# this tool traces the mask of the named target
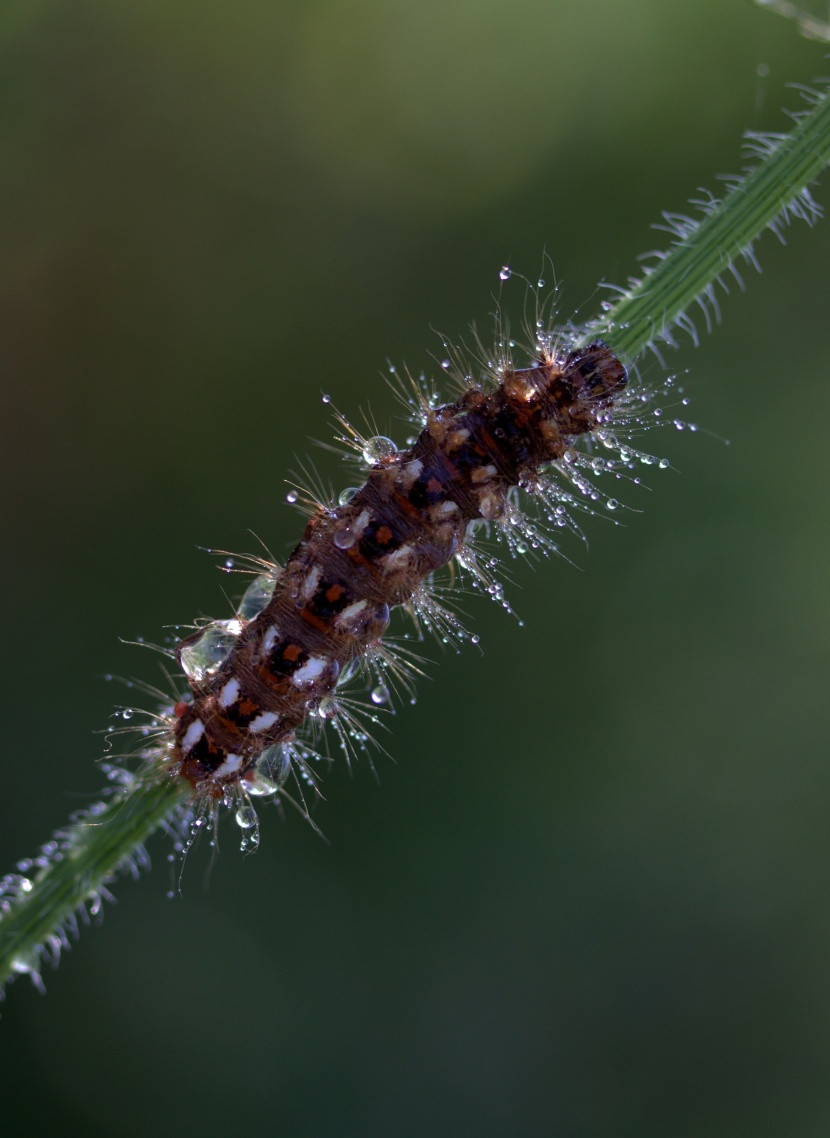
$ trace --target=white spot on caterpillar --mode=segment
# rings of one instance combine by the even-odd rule
[[[366,607],[368,602],[364,599],[347,606],[338,616],[335,623],[338,625],[349,625]]]
[[[205,730],[204,723],[197,719],[190,724],[182,740],[182,750],[186,752],[192,749],[202,736]]]
[[[408,563],[413,552],[413,545],[405,544],[384,557],[384,568],[387,570],[400,568]]]
[[[516,372],[511,370],[505,373],[503,380],[503,385],[510,398],[530,402],[538,393],[535,385],[527,372]]]
[[[370,512],[367,510],[363,510],[350,528],[354,534],[356,538],[360,537],[368,525],[371,518]]]
[[[240,693],[240,683],[236,678],[232,678],[224,685],[219,694],[219,703],[222,708],[230,708],[237,700]]]
[[[213,778],[221,778],[234,773],[239,770],[243,762],[242,757],[235,754],[229,753],[221,765],[216,770],[213,774]]]
[[[304,600],[309,600],[315,593],[319,584],[322,574],[322,569],[318,566],[314,566],[308,574],[304,582],[301,590],[301,594]]]
[[[458,511],[458,506],[454,501],[448,500],[434,506],[432,510],[432,516],[438,518],[445,517]]]
[[[493,520],[501,515],[503,511],[503,499],[492,495],[485,494],[479,501],[479,510],[482,517],[486,520]]]
[[[448,450],[452,451],[458,449],[470,436],[470,431],[465,428],[457,428],[449,433],[446,441]]]
[[[278,629],[276,625],[273,625],[268,628],[263,637],[262,644],[262,650],[265,655],[269,655],[278,637],[279,633]]]
[[[275,724],[278,718],[277,714],[273,712],[262,712],[253,720],[249,723],[248,730],[253,733],[257,733],[266,730]]]
[[[328,660],[324,658],[310,657],[307,662],[292,675],[291,682],[297,686],[301,686],[311,683],[321,675],[329,664]]]
[[[422,461],[418,459],[414,459],[401,467],[398,477],[398,484],[404,492],[408,492],[412,486],[419,477],[424,469],[424,465]]]
[[[473,483],[483,482],[493,477],[498,473],[496,465],[490,464],[486,465],[488,466],[478,467],[472,470],[470,476]]]

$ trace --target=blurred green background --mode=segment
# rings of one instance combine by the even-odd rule
[[[830,636],[827,439],[830,224],[761,242],[762,275],[724,299],[724,324],[694,352],[687,344],[669,363],[688,373],[692,417],[712,434],[655,433],[649,445],[674,465],[628,492],[624,529],[588,519],[591,553],[571,540],[568,562],[511,565],[511,597],[525,628],[480,598],[462,601],[484,650],[435,658],[416,707],[398,708],[377,786],[366,765],[331,770],[317,817],[329,846],[297,818],[264,813],[261,852],[243,860],[230,822],[207,890],[204,851],[186,866],[183,900],[167,901],[166,840],[154,840],[152,874],[120,885],[102,929],[86,932],[39,997],[24,980],[10,987],[0,1026],[0,1106],[5,1134],[387,1136],[822,1136],[830,1132]],[[1,872],[13,868],[101,786],[99,729],[126,694],[99,679],[106,672],[157,679],[157,661],[117,637],[161,639],[165,625],[228,612],[223,579],[197,546],[258,551],[251,529],[281,556],[296,542],[302,524],[284,502],[284,477],[307,452],[338,489],[354,478],[306,439],[330,437],[321,390],[349,415],[369,405],[381,428],[403,439],[395,402],[378,377],[387,358],[438,373],[436,328],[459,340],[474,318],[486,335],[503,262],[535,278],[547,250],[562,286],[563,316],[597,310],[597,280],[624,281],[640,253],[665,243],[648,225],[739,165],[743,128],[785,129],[786,84],[828,70],[822,48],[745,0],[385,0],[144,0],[5,0],[0,17],[3,583]],[[515,281],[504,296],[520,318],[524,296]]]

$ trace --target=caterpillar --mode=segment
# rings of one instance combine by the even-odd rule
[[[471,564],[465,549],[467,530],[477,522],[499,523],[509,514],[509,495],[514,486],[544,493],[543,467],[562,462],[579,437],[593,433],[606,419],[627,382],[627,370],[604,343],[598,341],[564,355],[541,358],[532,367],[506,371],[492,392],[472,385],[456,402],[424,411],[426,423],[414,443],[399,453],[389,439],[373,438],[365,447],[371,466],[365,485],[337,509],[316,511],[267,598],[268,580],[255,582],[240,620],[195,631],[177,647],[177,658],[189,680],[192,697],[177,704],[169,762],[198,791],[221,798],[229,786],[246,780],[257,763],[284,768],[293,753],[296,736],[312,711],[337,713],[331,701],[341,676],[354,661],[382,654],[381,642],[395,606],[429,609],[423,582],[454,559]],[[256,594],[266,601],[261,611],[242,626]],[[231,649],[222,661],[210,664],[227,640],[238,631]]]
[[[332,727],[347,758],[371,742],[366,722],[402,688],[409,692],[420,669],[412,650],[386,634],[396,607],[412,616],[420,639],[425,627],[445,642],[478,641],[442,601],[436,573],[454,568],[509,609],[498,573],[498,559],[482,551],[482,530],[504,540],[512,554],[559,552],[556,535],[561,528],[579,531],[576,513],[602,503],[609,512],[619,508],[618,500],[598,490],[593,475],[608,473],[623,479],[639,463],[669,465],[626,442],[633,424],[644,425],[643,407],[654,397],[605,342],[573,327],[551,331],[539,319],[528,366],[516,367],[512,358],[513,341],[498,338],[499,363],[487,362],[475,380],[459,354],[456,380],[461,390],[456,401],[442,404],[423,378],[393,377],[418,430],[401,450],[385,435],[363,436],[339,413],[340,441],[355,450],[366,472],[365,484],[344,491],[335,504],[309,488],[304,503],[295,489],[286,498],[310,514],[302,539],[282,566],[252,558],[255,575],[232,618],[204,623],[178,643],[173,653],[189,689],[173,706],[150,716],[156,735],[143,754],[155,776],[183,781],[193,791],[181,847],[186,852],[206,815],[222,804],[235,809],[245,851],[256,847],[260,835],[252,797],[286,795],[290,775],[301,790],[301,811],[308,816],[302,791],[319,787],[314,767],[324,726]],[[522,498],[536,501],[538,518],[525,513]],[[370,700],[361,704],[353,694],[362,681]]]

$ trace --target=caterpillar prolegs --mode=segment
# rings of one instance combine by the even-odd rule
[[[292,772],[314,785],[309,760],[316,755],[310,738],[329,720],[348,751],[350,736],[365,740],[360,721],[343,692],[358,671],[375,677],[371,702],[385,704],[398,679],[408,686],[412,666],[400,649],[383,641],[395,606],[449,637],[463,635],[459,621],[437,600],[431,585],[433,573],[453,563],[502,601],[492,559],[484,559],[477,548],[476,528],[492,527],[517,551],[555,547],[550,530],[576,525],[573,515],[581,500],[615,509],[618,502],[595,489],[591,475],[610,470],[619,476],[636,463],[657,461],[621,443],[615,433],[648,397],[630,386],[626,368],[607,344],[597,339],[582,346],[559,335],[544,340],[530,367],[500,366],[491,382],[467,380],[458,400],[440,406],[415,385],[420,431],[403,451],[385,437],[362,438],[341,419],[368,469],[365,485],[342,494],[338,505],[317,503],[302,538],[282,569],[256,576],[232,619],[202,626],[178,645],[175,655],[189,682],[190,695],[175,705],[168,738],[158,755],[171,776],[186,780],[202,799],[237,802],[251,794],[275,793]],[[545,518],[539,522],[527,519],[519,506],[520,490],[540,500]],[[256,824],[249,800],[237,814],[241,826]],[[611,455],[586,453],[584,442]]]

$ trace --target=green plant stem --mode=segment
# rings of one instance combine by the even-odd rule
[[[709,286],[737,260],[794,198],[830,164],[830,91],[780,143],[773,153],[759,163],[688,236],[679,241],[656,267],[590,326],[591,334],[603,336],[621,357],[633,360],[700,297]]]
[[[795,127],[697,226],[677,241],[661,262],[588,327],[590,336],[603,335],[622,357],[633,360],[699,298],[819,174],[830,161],[830,98],[827,94]],[[38,950],[82,905],[99,895],[100,888],[128,862],[133,852],[187,800],[190,787],[174,780],[158,781],[147,776],[136,780],[93,819],[73,822],[63,854],[35,875],[29,888],[0,919],[0,986],[15,972],[38,969]]]
[[[84,903],[95,897],[131,855],[190,795],[190,786],[179,780],[152,781],[139,778],[127,789],[114,797],[102,812],[93,818],[72,825],[69,845],[59,860],[52,861],[33,878],[31,890],[0,921],[0,986],[12,973],[38,967],[33,957],[35,949]]]

